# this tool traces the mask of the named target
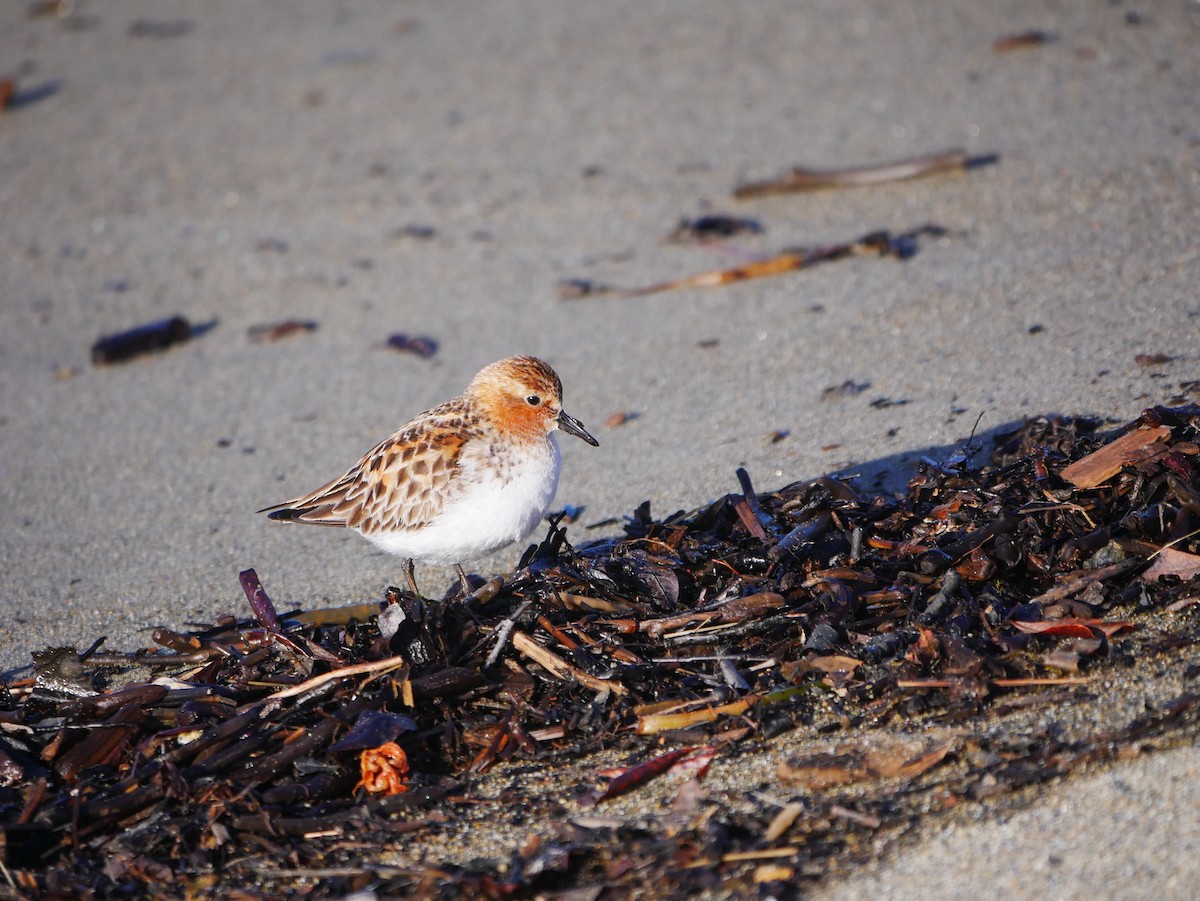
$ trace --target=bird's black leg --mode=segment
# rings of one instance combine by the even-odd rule
[[[464,599],[470,596],[473,591],[473,588],[461,565],[456,563],[454,567],[462,589]]]
[[[405,578],[408,586],[413,595],[418,599],[422,598],[415,579],[414,571],[415,567],[414,562],[411,558],[407,558],[404,563],[403,569]]]

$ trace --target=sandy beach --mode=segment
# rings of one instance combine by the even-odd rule
[[[373,600],[402,579],[400,565],[350,532],[277,526],[253,511],[320,485],[417,412],[460,392],[479,367],[516,352],[540,355],[563,377],[566,407],[600,439],[599,449],[566,438],[557,505],[583,508],[569,533],[576,544],[619,532],[619,520],[647,499],[657,513],[693,508],[735,488],[739,465],[764,489],[833,472],[859,474],[868,490],[895,488],[921,456],[943,457],[977,429],[984,436],[1037,415],[1069,412],[1125,422],[1153,403],[1199,402],[1200,3],[1044,3],[630,2],[591,5],[508,0],[485,4],[81,1],[0,8],[0,71],[16,88],[0,120],[0,497],[0,671],[13,672],[43,645],[149,646],[151,629],[245,611],[236,573],[253,566],[282,609]],[[1183,896],[1199,873],[1195,803],[1159,786],[1195,783],[1196,749],[1187,747],[1052,789],[1019,820],[978,822],[971,844],[1011,860],[1053,860],[1071,875],[1054,883],[1054,897]],[[560,298],[566,279],[630,288],[740,264],[756,256],[933,224],[946,234],[921,237],[911,259],[851,258],[780,276],[637,297]],[[937,833],[826,891],[837,897],[984,897],[955,838]],[[867,188],[733,200],[735,185],[788,171],[885,162],[956,147],[997,161],[969,172]],[[93,366],[89,349],[98,337],[175,315],[212,327],[181,346],[125,364]],[[664,240],[681,220],[710,212],[753,218],[762,232],[686,246]],[[1019,866],[1003,896],[1046,897],[1046,870]],[[253,341],[252,327],[294,318],[317,327],[276,341]],[[431,359],[385,346],[397,332],[436,342]],[[467,567],[483,576],[514,567],[519,547]],[[1049,40],[998,54],[996,40],[1033,29]],[[1125,885],[1081,851],[1126,856]],[[428,568],[418,574],[434,595],[455,584],[452,572]],[[1173,821],[1171,834],[1139,842],[1151,820]]]

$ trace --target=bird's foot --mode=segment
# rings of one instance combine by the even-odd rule
[[[459,581],[462,592],[462,597],[464,600],[470,597],[474,590],[473,586],[460,564],[455,563],[454,569]]]
[[[403,570],[407,586],[414,597],[420,600],[425,600],[419,589],[415,579],[415,565],[413,560],[410,558],[405,560]]]

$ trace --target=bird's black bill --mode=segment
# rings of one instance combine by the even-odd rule
[[[593,446],[598,446],[598,442],[577,419],[562,411],[558,417],[558,422],[561,429],[570,434],[580,438]]]

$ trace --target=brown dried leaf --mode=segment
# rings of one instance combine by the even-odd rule
[[[918,640],[910,646],[905,658],[915,663],[932,662],[938,659],[941,655],[941,647],[935,632],[927,628],[918,626]]]
[[[782,759],[777,766],[777,775],[780,781],[790,786],[813,790],[817,790],[864,780],[871,775],[861,752],[848,754],[817,754],[802,758],[793,763]]]
[[[665,753],[640,764],[601,771],[597,775],[609,780],[607,784],[584,793],[578,800],[582,806],[590,808],[604,800],[621,795],[670,770],[695,752],[707,755],[712,749],[706,746],[701,748],[691,746]]]
[[[920,748],[907,744],[899,744],[886,750],[873,749],[853,750],[835,754],[814,754],[794,762],[780,761],[776,772],[781,781],[791,786],[815,790],[855,782],[888,778],[913,778],[940,764],[955,746],[955,741],[951,740]]]
[[[1175,575],[1186,581],[1194,578],[1200,574],[1200,556],[1177,550],[1173,548],[1165,547],[1158,552],[1152,565],[1141,574],[1141,578],[1147,581],[1154,582],[1164,575]]]
[[[981,547],[976,547],[955,568],[959,575],[969,582],[985,582],[992,578],[995,571],[995,562],[991,555]]]
[[[831,675],[841,674],[854,675],[854,670],[863,665],[863,661],[837,654],[831,654],[823,657],[811,657],[807,660],[802,661],[805,671],[814,671]]]
[[[1072,648],[1057,648],[1046,655],[1043,659],[1044,664],[1048,667],[1072,673],[1078,672],[1081,655]]]
[[[1013,621],[1012,625],[1022,632],[1030,634],[1039,634],[1051,637],[1080,637],[1087,638],[1093,635],[1092,628],[1078,620],[1065,620],[1031,622]]]
[[[954,741],[948,741],[931,747],[905,759],[899,761],[895,758],[884,759],[883,755],[875,755],[872,759],[872,765],[878,775],[884,777],[893,777],[912,778],[925,772],[940,763],[954,747]]]
[[[1172,362],[1175,357],[1160,353],[1145,353],[1135,355],[1135,362],[1138,367],[1151,367],[1166,364]]]
[[[1108,644],[1101,638],[1080,638],[1047,654],[1044,659],[1045,665],[1069,672],[1078,672],[1080,662],[1085,658],[1093,657],[1106,648]]]
[[[1127,621],[1107,621],[1091,618],[1063,618],[1063,619],[1033,622],[1013,621],[1012,624],[1020,631],[1032,634],[1039,634],[1056,637],[1073,637],[1086,639],[1101,635],[1108,637],[1127,631],[1136,630],[1137,624]]]

